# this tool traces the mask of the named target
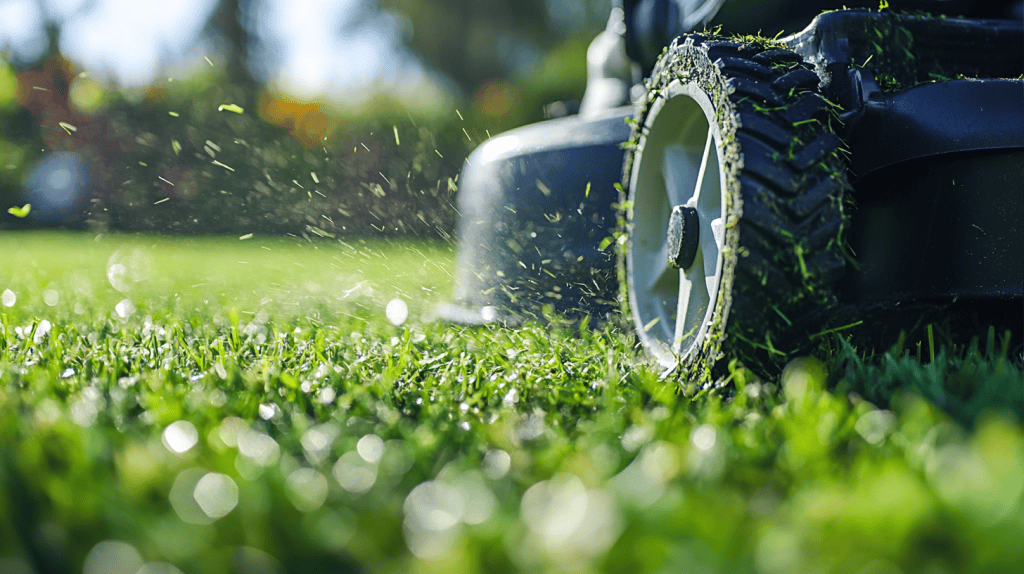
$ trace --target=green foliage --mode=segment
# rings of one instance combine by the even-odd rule
[[[448,237],[456,218],[451,194],[441,183],[458,176],[460,161],[476,142],[467,139],[466,125],[455,118],[381,117],[345,119],[333,117],[311,104],[295,108],[308,115],[283,119],[277,126],[263,118],[256,106],[244,109],[236,103],[254,95],[217,77],[198,76],[189,81],[172,82],[153,90],[148,98],[135,102],[116,92],[106,93],[101,111],[74,116],[74,122],[59,122],[20,108],[11,112],[11,123],[20,118],[39,123],[44,141],[34,141],[31,132],[19,141],[0,141],[7,165],[0,168],[0,197],[9,205],[24,203],[22,183],[39,155],[29,150],[74,150],[89,163],[93,175],[87,199],[62,224],[95,230],[152,231],[180,234],[211,233],[316,234],[318,230],[336,236],[386,236],[400,234],[423,237]],[[0,224],[19,227],[31,223],[31,216],[22,221],[5,217]],[[482,130],[471,130],[482,141]]]
[[[920,361],[894,348],[892,361],[857,358],[851,350],[792,362],[777,381],[764,381],[733,363],[729,385],[681,399],[638,357],[632,340],[608,327],[465,328],[422,321],[421,315],[449,292],[451,253],[431,244],[202,239],[177,241],[147,236],[20,235],[6,235],[0,276],[9,277],[0,310],[0,569],[62,572],[135,571],[144,562],[169,561],[185,572],[279,571],[474,572],[532,571],[700,572],[1014,572],[1024,564],[1019,541],[1024,525],[1020,475],[1024,472],[1024,433],[1019,420],[990,409],[971,411],[968,429],[916,393],[935,383],[964,397],[1023,387],[1024,375],[995,338],[956,359],[937,345],[935,361]],[[385,304],[397,296],[408,302],[413,320],[396,327],[385,317]]]

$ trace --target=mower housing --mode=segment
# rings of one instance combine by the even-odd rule
[[[1024,79],[1024,25],[1018,21],[915,16],[857,9],[820,13],[805,30],[779,41],[815,67],[824,94],[839,108],[842,125],[833,127],[849,151],[848,174],[854,188],[848,240],[855,259],[844,280],[841,303],[860,307],[969,299],[1020,300],[1024,295]],[[571,315],[606,315],[617,308],[618,287],[614,250],[624,143],[631,133],[626,121],[634,112],[628,105],[588,117],[573,116],[520,128],[489,140],[471,155],[463,171],[458,207],[461,215],[454,301],[440,309],[441,317],[463,323],[510,322],[542,316],[546,310]]]

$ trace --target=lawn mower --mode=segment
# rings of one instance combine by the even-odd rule
[[[463,323],[512,322],[558,316],[609,318],[619,311],[649,356],[666,369],[706,375],[723,372],[726,357],[765,371],[825,334],[873,319],[892,323],[904,310],[941,309],[969,304],[992,309],[1017,328],[1024,320],[1024,79],[1024,33],[1020,2],[893,1],[890,5],[801,13],[809,3],[781,3],[775,24],[802,21],[800,33],[776,37],[724,35],[708,29],[729,5],[720,0],[633,0],[614,6],[608,27],[589,47],[587,88],[576,114],[516,129],[486,141],[467,159],[461,178],[454,300],[440,309],[442,318]]]

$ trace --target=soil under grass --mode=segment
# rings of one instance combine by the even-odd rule
[[[0,236],[0,572],[138,572],[178,572],[567,572],[1014,572],[1024,570],[1024,480],[1024,431],[1019,420],[1024,371],[1002,344],[1002,333],[979,332],[975,348],[916,353],[916,339],[866,360],[836,338],[833,351],[794,360],[777,381],[735,368],[727,385],[685,398],[640,357],[630,337],[613,329],[558,325],[471,329],[429,322],[429,310],[450,294],[452,255],[446,246],[392,242],[310,243],[292,239],[176,238],[45,233]],[[949,409],[949,396],[972,409]],[[956,420],[921,394],[955,413]]]

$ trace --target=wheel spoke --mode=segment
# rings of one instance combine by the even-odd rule
[[[703,152],[691,201],[694,205],[698,205],[704,190],[704,184],[710,153],[717,153],[717,150],[713,152],[712,148],[714,141],[713,127],[709,127],[705,141]]]
[[[702,324],[710,299],[708,290],[706,286],[703,256],[699,251],[697,257],[689,270],[680,271],[680,283],[675,330],[673,340],[673,350],[677,353],[682,353],[696,335]]]
[[[679,270],[680,279],[680,283],[678,295],[677,312],[672,346],[672,350],[676,353],[681,353],[682,341],[686,335],[687,321],[685,320],[690,303],[690,295],[694,285],[691,281],[688,281],[685,275],[685,271]]]
[[[724,223],[723,218],[719,217],[710,221],[702,222],[700,232],[702,237],[701,242],[701,250],[705,264],[704,270],[707,287],[709,293],[715,292],[716,287],[715,283],[716,279],[717,263],[724,239]]]

